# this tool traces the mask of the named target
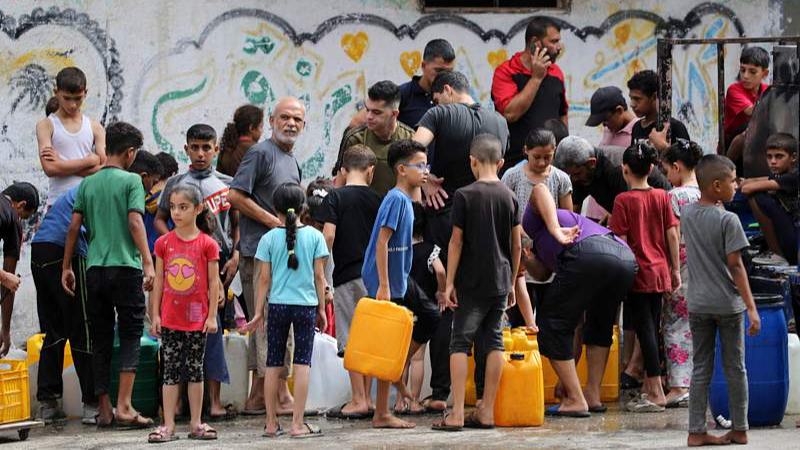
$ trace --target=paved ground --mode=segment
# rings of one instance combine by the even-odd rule
[[[169,449],[207,449],[306,448],[320,449],[341,448],[378,448],[391,449],[414,448],[450,448],[467,450],[487,447],[553,449],[573,448],[590,449],[646,449],[683,448],[686,440],[687,413],[685,409],[656,414],[633,414],[619,411],[617,406],[613,406],[608,414],[596,414],[590,419],[548,419],[543,427],[522,429],[501,429],[450,433],[434,432],[429,428],[434,416],[425,416],[413,419],[419,425],[414,431],[371,430],[366,422],[354,422],[320,419],[311,419],[325,431],[325,437],[306,440],[295,440],[283,437],[272,440],[260,437],[262,418],[242,419],[217,425],[220,435],[219,441],[201,442],[185,439],[189,424],[178,425],[183,439],[169,445]],[[28,441],[20,443],[12,433],[0,437],[0,450],[21,449],[121,449],[130,450],[155,448],[146,443],[146,431],[99,431],[73,422],[62,428],[50,427],[33,431]],[[800,430],[795,429],[795,422],[800,416],[786,417],[782,427],[752,430],[750,437],[751,445],[747,448],[759,448],[775,450],[800,449]]]

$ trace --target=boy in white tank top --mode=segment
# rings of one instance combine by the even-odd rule
[[[36,129],[41,165],[49,180],[49,187],[46,204],[48,208],[62,195],[81,182],[82,178],[98,171],[105,162],[105,134],[102,126],[81,113],[81,107],[87,93],[85,74],[75,66],[60,70],[56,77],[55,97],[59,106],[57,111],[37,123]]]

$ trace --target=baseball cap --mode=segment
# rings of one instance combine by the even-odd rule
[[[595,91],[591,98],[590,107],[590,115],[585,124],[592,127],[599,125],[605,120],[608,113],[612,111],[618,106],[623,106],[624,109],[627,109],[627,104],[622,92],[618,87],[612,86],[606,86],[600,88]]]

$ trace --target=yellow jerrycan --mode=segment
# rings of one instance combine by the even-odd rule
[[[44,340],[45,334],[41,333],[32,335],[27,341],[27,363],[29,367],[40,360],[40,355]],[[74,364],[73,362],[70,343],[67,341],[64,348],[63,369],[65,370],[70,366]]]
[[[540,356],[538,351],[520,352],[504,352],[504,363],[500,382],[494,408],[495,425],[506,427],[529,427],[542,425],[544,420],[544,397],[543,380]]]
[[[475,353],[474,346],[467,360],[467,375],[465,387],[465,406],[475,406],[477,402],[477,394],[475,380]]]
[[[408,309],[388,301],[379,301],[367,298],[361,298],[356,307],[345,352],[344,366],[348,370],[381,380],[395,382],[401,378],[409,348],[413,326],[413,314]]]
[[[506,327],[503,331],[503,336],[504,350],[507,351],[511,351],[513,350],[514,342],[510,328]]]

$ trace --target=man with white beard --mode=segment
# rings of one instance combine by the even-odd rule
[[[305,125],[305,108],[299,100],[293,97],[286,97],[279,100],[269,121],[272,131],[271,138],[255,145],[246,153],[231,184],[227,200],[240,212],[240,259],[239,270],[249,316],[253,317],[256,301],[256,293],[254,280],[258,279],[254,258],[260,238],[271,229],[282,225],[273,206],[273,194],[277,187],[286,183],[301,183],[301,173],[299,165],[293,153],[293,148]],[[248,351],[248,369],[253,371],[252,387],[243,413],[249,415],[263,415],[265,411],[264,392],[264,376],[266,361],[266,333],[262,330],[250,335],[250,345]],[[278,414],[292,413],[293,399],[286,384],[291,360],[287,357],[284,368],[280,376]],[[287,356],[294,344],[291,334],[287,346]]]

